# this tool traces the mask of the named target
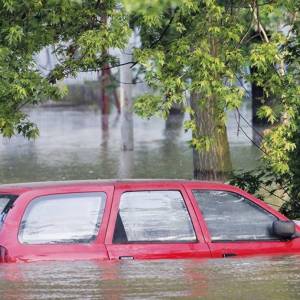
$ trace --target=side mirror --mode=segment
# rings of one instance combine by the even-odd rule
[[[273,222],[273,234],[279,237],[286,239],[290,239],[294,236],[296,232],[295,227],[295,223],[292,221],[287,221],[277,220]]]

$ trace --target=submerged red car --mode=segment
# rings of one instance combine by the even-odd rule
[[[0,185],[0,262],[22,262],[43,260],[122,259],[158,259],[227,257],[247,255],[259,255],[300,253],[300,228],[278,212],[249,194],[233,186],[217,183],[178,180],[174,181],[167,180],[163,181],[147,180],[149,181],[110,181],[58,182]]]

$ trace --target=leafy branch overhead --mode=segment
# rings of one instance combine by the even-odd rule
[[[35,138],[38,134],[38,129],[28,118],[22,109],[26,105],[35,105],[48,98],[55,99],[59,98],[67,92],[55,84],[66,76],[75,76],[79,71],[100,70],[107,62],[116,63],[115,59],[107,55],[107,48],[123,48],[127,41],[130,32],[126,15],[116,1],[68,0],[37,1],[33,0],[24,1],[4,0],[0,2],[0,12],[1,16],[0,29],[0,132],[3,136],[10,137],[16,134],[21,134],[28,138]],[[34,58],[43,48],[50,45],[54,48],[53,54],[57,57],[58,63],[45,77],[41,72]]]
[[[142,1],[126,0],[125,2],[135,21],[135,25],[140,27],[142,39],[142,48],[135,51],[135,56],[146,72],[145,79],[158,93],[145,95],[136,101],[135,107],[139,114],[149,117],[156,114],[166,116],[171,107],[177,102],[190,111],[187,95],[197,94],[199,109],[213,100],[216,108],[215,119],[216,128],[225,126],[226,111],[238,108],[245,94],[245,89],[238,83],[241,81],[255,84],[262,87],[267,98],[272,98],[274,105],[270,106],[266,103],[259,109],[258,116],[267,120],[274,126],[266,135],[263,145],[266,160],[271,164],[276,172],[286,172],[289,168],[289,155],[295,148],[293,137],[298,130],[297,121],[300,101],[299,76],[299,54],[296,49],[299,44],[299,1],[217,1],[211,0],[195,1],[191,0],[177,1]],[[196,120],[191,114],[191,120],[186,123],[186,127],[194,132],[192,143],[193,147],[210,149],[206,146],[211,143],[211,137],[200,135],[195,124]],[[153,48],[151,41],[159,40]],[[250,73],[249,68],[255,68],[256,72]],[[163,95],[160,102],[157,95]]]
[[[100,70],[109,63],[112,67],[118,65],[117,59],[108,54],[108,49],[115,48],[125,49],[132,28],[138,28],[141,36],[142,46],[134,51],[135,60],[132,64],[138,64],[145,75],[145,79],[156,93],[146,94],[137,101],[135,107],[138,113],[147,117],[158,114],[165,117],[175,103],[182,105],[192,118],[185,125],[186,130],[192,130],[193,136],[191,143],[195,148],[208,150],[214,142],[212,135],[224,131],[227,110],[238,109],[245,94],[244,88],[238,81],[252,83],[262,87],[266,96],[273,99],[274,106],[265,102],[258,113],[258,117],[267,119],[274,126],[267,134],[262,146],[266,158],[277,172],[287,172],[289,168],[290,155],[295,149],[294,137],[298,130],[299,94],[299,0],[239,0],[235,1],[223,0],[147,0],[143,1],[127,0],[120,1],[110,0],[78,0],[24,1],[2,0],[0,4],[1,21],[0,32],[0,134],[9,137],[18,133],[30,138],[38,136],[38,129],[28,118],[22,109],[26,105],[35,105],[48,98],[55,99],[61,97],[66,91],[58,87],[57,82],[67,76],[75,76],[80,71]],[[58,63],[46,76],[42,75],[34,58],[43,48],[51,44]],[[200,132],[196,111],[202,109],[212,103],[213,109],[210,113],[214,123],[207,132]],[[192,110],[188,102],[189,96],[193,98],[196,105]],[[250,73],[248,68],[255,68],[256,72]]]

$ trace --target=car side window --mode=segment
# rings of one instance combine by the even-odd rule
[[[253,202],[238,194],[226,191],[208,190],[193,190],[193,192],[208,228],[212,241],[220,241],[259,240],[267,240],[278,239],[272,235],[272,227],[273,221],[277,220],[277,217],[268,212]]]
[[[43,196],[32,200],[27,208],[23,217],[19,231],[19,239],[21,243],[28,244],[44,244],[67,243],[86,243],[90,242],[96,238],[100,227],[105,206],[106,198],[106,194],[102,192],[94,192],[92,193],[82,193],[62,194]]]
[[[196,242],[196,237],[192,223],[182,195],[179,191],[170,191],[144,191],[126,192],[122,194],[120,201],[120,205],[113,238],[113,243],[155,242],[165,243],[172,242]]]

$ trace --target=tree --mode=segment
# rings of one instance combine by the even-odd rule
[[[41,1],[29,0],[25,1],[4,0],[0,1],[0,11],[1,17],[0,26],[0,133],[8,138],[17,133],[32,139],[38,135],[38,128],[28,118],[22,110],[24,105],[39,103],[48,98],[59,98],[64,92],[55,85],[60,80],[67,76],[74,76],[80,71],[101,70],[105,64],[116,65],[118,61],[107,53],[108,48],[123,48],[126,43],[130,32],[125,14],[116,1],[112,0],[61,0]],[[34,59],[35,55],[48,45],[54,45],[54,53],[60,62],[51,70],[46,78],[41,75]]]
[[[285,25],[288,30],[279,48],[282,57],[285,64],[285,70],[272,78],[274,87],[272,91],[269,84],[267,90],[277,96],[276,106],[272,109],[266,106],[261,112],[262,116],[267,116],[274,125],[274,128],[268,132],[263,141],[262,148],[265,163],[262,170],[255,170],[249,173],[235,174],[232,182],[245,189],[257,194],[262,190],[267,194],[277,197],[278,193],[284,193],[283,204],[279,210],[291,219],[300,219],[300,157],[299,153],[300,145],[299,133],[300,129],[300,90],[299,85],[300,79],[299,74],[300,51],[299,53],[300,37],[299,33],[300,27],[299,13],[300,5],[300,1],[277,1],[282,4],[280,14],[278,12],[280,23]],[[276,87],[275,81],[279,82]]]
[[[26,104],[36,104],[46,97],[58,97],[62,93],[54,84],[66,76],[75,76],[78,71],[103,70],[104,65],[116,66],[119,62],[108,54],[107,49],[112,48],[124,49],[129,37],[129,14],[131,27],[140,27],[143,44],[140,49],[135,49],[133,65],[139,63],[145,73],[145,79],[153,88],[155,93],[142,96],[136,103],[135,110],[146,118],[157,113],[165,118],[174,104],[182,105],[191,117],[185,124],[185,128],[193,133],[191,144],[194,150],[195,176],[216,179],[225,177],[230,168],[228,147],[226,132],[226,110],[238,109],[244,95],[243,88],[235,83],[241,78],[262,87],[265,96],[275,95],[275,106],[263,105],[258,112],[259,117],[267,119],[274,126],[266,135],[262,144],[265,159],[274,172],[285,175],[292,170],[294,155],[297,143],[295,137],[299,131],[298,117],[300,93],[299,84],[299,0],[278,0],[274,1],[256,0],[150,0],[141,1],[125,0],[121,3],[111,0],[79,0],[23,1],[3,0],[0,5],[1,18],[0,25],[0,131],[5,137],[20,133],[28,137],[34,137],[39,132],[20,109]],[[45,78],[40,75],[33,58],[46,45],[52,45],[59,62]],[[251,43],[253,29],[262,37],[262,43]],[[282,24],[291,26],[287,35],[281,31]],[[250,68],[255,68],[255,74],[244,71]]]
[[[193,133],[191,144],[198,153],[194,168],[196,177],[219,178],[231,167],[222,165],[228,156],[225,123],[227,110],[238,108],[244,95],[243,89],[237,86],[236,81],[241,78],[249,82],[253,82],[262,87],[265,96],[276,95],[276,107],[271,107],[266,104],[259,109],[258,116],[267,119],[274,127],[267,135],[263,144],[265,157],[276,172],[285,172],[288,168],[289,154],[294,151],[295,145],[290,138],[296,130],[295,119],[295,106],[299,105],[299,89],[293,68],[285,69],[284,62],[288,54],[286,45],[289,38],[279,29],[283,21],[291,24],[290,14],[298,9],[296,1],[224,1],[209,0],[195,1],[191,0],[177,1],[147,1],[137,3],[132,0],[126,0],[128,9],[138,13],[136,19],[144,31],[151,32],[154,38],[152,43],[145,43],[141,49],[137,49],[135,55],[146,71],[146,79],[153,88],[159,91],[158,95],[145,95],[137,101],[135,107],[137,112],[147,117],[155,114],[166,115],[174,103],[183,103],[191,116],[191,120],[185,123],[186,129],[191,129]],[[251,43],[253,29],[257,30],[263,39],[263,43]],[[276,23],[277,29],[272,31],[270,38],[266,34],[266,26]],[[258,70],[252,75],[244,70],[251,68]],[[191,105],[187,104],[186,95],[191,95]],[[276,18],[277,11],[283,12],[280,19]],[[209,160],[214,161],[208,164]]]
[[[193,135],[191,142],[194,153],[194,174],[196,178],[209,179],[223,179],[231,169],[230,156],[225,123],[225,107],[230,106],[238,107],[243,93],[233,84],[235,79],[233,70],[226,66],[224,62],[227,43],[231,43],[231,39],[238,37],[234,32],[241,29],[233,29],[232,38],[227,37],[228,29],[225,24],[222,33],[218,27],[222,17],[222,10],[217,6],[203,3],[191,2],[186,1],[173,8],[167,7],[165,12],[171,16],[165,21],[165,17],[149,25],[152,32],[156,29],[156,42],[144,46],[144,49],[136,51],[138,59],[148,72],[146,77],[149,83],[164,96],[162,100],[157,96],[148,95],[141,97],[135,106],[138,113],[148,116],[158,112],[165,117],[175,103],[183,104],[191,116],[191,120],[185,124],[186,129],[192,129]],[[188,90],[191,96],[190,106],[186,101],[185,94]],[[226,24],[232,29],[234,19],[230,18]],[[150,17],[147,13],[146,20]],[[142,26],[148,26],[143,24],[142,18]],[[223,81],[227,82],[226,86]]]

